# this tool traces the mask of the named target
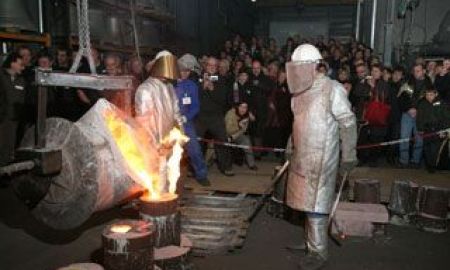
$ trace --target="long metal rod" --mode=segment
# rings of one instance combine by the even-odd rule
[[[335,200],[332,207],[329,217],[328,221],[328,225],[330,225],[332,220],[333,220],[340,198],[342,194],[342,192],[348,177],[348,172],[345,172],[342,178],[341,184]]]
[[[285,172],[288,169],[290,162],[288,159],[283,165],[278,172],[273,178],[261,197],[258,200],[256,204],[255,209],[251,215],[250,216],[249,220],[251,221],[256,215],[262,207],[263,206],[266,199],[271,193],[270,193],[273,188],[274,185],[278,183]]]
[[[377,4],[378,0],[373,0],[372,11],[372,16],[371,29],[371,33],[370,46],[373,50],[374,49],[375,43],[375,36],[376,24],[377,8]]]
[[[357,8],[356,21],[355,38],[356,41],[359,41],[360,37],[361,15],[361,8],[362,0],[358,0],[357,3]]]
[[[44,32],[43,14],[43,4],[42,0],[38,0],[38,8],[39,24],[39,30],[40,34],[43,34]]]
[[[37,110],[36,139],[36,148],[45,148],[46,144],[46,129],[47,107],[47,87],[42,86],[38,86],[38,103]]]
[[[345,172],[342,178],[341,184],[335,200],[332,207],[328,220],[328,226],[329,232],[331,232],[331,227],[330,227],[334,219],[334,216],[336,212],[343,190],[343,189],[348,178],[349,173]],[[342,237],[342,233],[339,227],[338,226],[337,222],[334,222],[335,225],[339,235],[336,237],[332,234],[330,233],[331,239],[339,246],[343,246],[339,238],[337,237]]]

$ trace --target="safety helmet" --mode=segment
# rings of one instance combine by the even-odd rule
[[[178,61],[179,68],[182,70],[186,70],[185,69],[196,72],[198,74],[200,74],[201,70],[200,64],[198,62],[196,58],[196,57],[191,54],[185,54],[179,58]]]
[[[323,59],[321,54],[319,50],[314,46],[310,44],[302,44],[295,49],[291,57],[291,60],[295,62],[314,63],[318,63]]]

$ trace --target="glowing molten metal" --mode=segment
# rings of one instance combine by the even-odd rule
[[[175,194],[177,182],[180,176],[180,162],[183,151],[182,145],[186,143],[188,139],[179,129],[173,128],[167,136],[160,142],[152,142],[146,131],[135,122],[131,121],[125,121],[123,116],[118,111],[112,110],[108,110],[104,115],[107,125],[124,160],[129,174],[138,183],[144,187],[147,191],[144,196],[144,199],[154,201],[164,200],[167,196]],[[167,170],[167,179],[161,179],[161,170]],[[165,151],[158,151],[158,145],[162,145]],[[161,159],[165,161],[165,166],[161,168]],[[171,153],[167,160],[167,155],[161,153]]]
[[[127,225],[113,225],[110,230],[112,231],[110,232],[119,233],[125,233],[129,232],[132,228],[131,226]]]

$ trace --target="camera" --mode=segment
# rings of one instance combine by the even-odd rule
[[[211,75],[207,77],[209,81],[216,82],[219,80],[219,76],[217,75]]]
[[[207,75],[206,74],[205,79],[212,82],[217,82],[219,80],[219,76],[217,75]],[[199,82],[202,83],[204,81],[203,78],[199,78]]]

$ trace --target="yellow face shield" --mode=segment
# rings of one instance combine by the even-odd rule
[[[176,56],[172,55],[166,55],[156,59],[151,68],[150,73],[152,77],[168,79],[169,80],[177,80],[180,76],[177,60]]]

